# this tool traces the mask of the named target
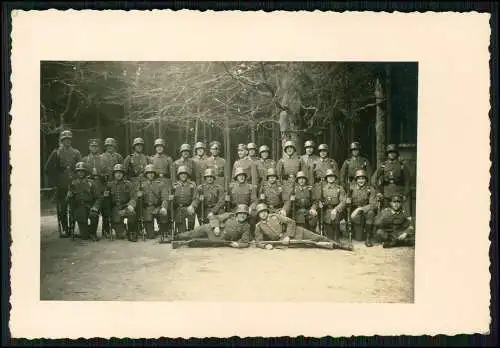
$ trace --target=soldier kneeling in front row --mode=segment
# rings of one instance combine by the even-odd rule
[[[402,209],[402,203],[403,199],[402,195],[393,195],[390,203],[390,207],[383,209],[381,213],[376,217],[375,222],[377,228],[377,235],[383,243],[383,247],[387,248],[399,246],[414,246],[414,228],[412,224],[412,219],[406,210]]]
[[[92,179],[87,178],[87,170],[83,162],[78,162],[75,167],[77,178],[73,180],[69,186],[67,197],[68,202],[72,210],[72,215],[78,225],[81,239],[88,240],[90,231],[92,240],[97,240],[96,231],[98,220],[99,208],[100,201],[98,191]]]
[[[212,215],[209,219],[209,223],[198,226],[192,230],[181,233],[177,236],[179,240],[188,240],[196,238],[205,238],[211,242],[228,241],[232,242],[228,246],[236,248],[244,248],[249,246],[250,229],[250,225],[248,222],[249,210],[248,206],[240,203],[234,213],[231,212],[218,215]],[[172,245],[174,249],[181,241],[174,241]],[[207,243],[207,247],[211,244]]]

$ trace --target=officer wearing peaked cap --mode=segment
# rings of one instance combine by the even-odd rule
[[[225,183],[224,181],[225,176],[224,171],[226,160],[220,156],[220,150],[221,146],[220,142],[216,141],[212,141],[210,144],[210,155],[205,162],[207,170],[209,168],[213,169],[215,176],[215,183],[223,187]]]
[[[273,171],[276,167],[276,163],[273,159],[269,158],[270,152],[270,148],[266,145],[262,145],[259,149],[259,153],[260,157],[256,162],[259,179],[258,184],[261,185],[266,179],[267,174],[269,169],[273,169]]]
[[[154,142],[154,148],[155,154],[150,157],[150,162],[153,166],[153,168],[158,177],[158,180],[168,188],[170,189],[174,178],[175,172],[174,164],[172,158],[164,153],[165,147],[165,143],[163,139],[157,138]]]
[[[257,186],[258,182],[258,174],[257,167],[253,161],[248,157],[248,150],[246,144],[238,144],[238,160],[234,161],[232,175],[234,179],[235,175],[235,172],[238,167],[244,170],[246,174],[246,180],[252,184],[252,185]]]
[[[147,164],[150,164],[150,159],[143,153],[144,147],[144,140],[141,138],[135,138],[132,144],[133,152],[124,159],[123,164],[127,177],[133,182],[135,183],[143,179],[144,169]]]
[[[296,144],[292,141],[286,141],[284,145],[284,151],[283,156],[278,162],[276,166],[277,172],[278,177],[280,181],[286,181],[290,175],[295,176],[300,169],[300,159],[296,153]]]
[[[188,167],[181,165],[177,170],[177,180],[173,186],[173,191],[174,217],[176,225],[176,232],[181,233],[194,228],[195,221],[196,203],[198,199],[198,191],[195,183],[190,180],[190,171]]]
[[[59,224],[61,230],[59,231],[60,237],[68,237],[69,233],[68,218],[67,220],[68,208],[66,198],[69,186],[74,176],[74,170],[76,163],[81,161],[81,152],[71,146],[72,138],[72,132],[68,130],[65,130],[60,133],[59,140],[59,147],[53,150],[43,168],[51,180],[55,181],[57,190],[57,213]]]
[[[350,145],[351,156],[345,160],[341,168],[340,173],[340,184],[347,190],[348,188],[355,179],[355,174],[357,170],[365,170],[367,177],[371,178],[373,171],[370,163],[367,158],[360,155],[361,148],[361,144],[358,142],[352,142]]]

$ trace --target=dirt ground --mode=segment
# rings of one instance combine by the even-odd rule
[[[368,249],[361,243],[356,243],[354,252],[335,250],[305,249],[265,250],[254,248],[242,249],[220,248],[187,248],[171,249],[170,244],[160,244],[154,240],[137,242],[100,240],[96,242],[58,238],[56,217],[52,216],[41,216],[41,300],[108,300],[149,301],[321,301],[355,303],[413,303],[414,252],[412,248],[383,249],[380,244]]]

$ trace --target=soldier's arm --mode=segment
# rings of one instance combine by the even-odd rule
[[[342,186],[340,186],[339,199],[340,202],[339,203],[336,208],[339,213],[343,211],[345,209],[346,203],[346,199],[347,197],[346,192]]]
[[[348,162],[346,159],[343,164],[340,170],[339,177],[340,175],[340,184],[343,185],[347,184],[347,176]]]
[[[379,189],[380,187],[379,182],[379,178],[382,173],[382,167],[378,167],[375,171],[371,178],[371,185],[376,188]]]
[[[79,150],[75,149],[75,154],[76,152],[75,158],[76,156],[76,161],[79,162],[82,160],[81,152]]]
[[[375,210],[377,208],[377,204],[376,191],[373,187],[370,187],[369,190],[369,200],[368,204],[365,205],[360,208],[366,213],[371,210]]]
[[[57,153],[57,149],[54,149],[50,154],[44,166],[44,172],[50,175],[50,174],[54,174],[53,173],[56,168]]]
[[[281,158],[277,163],[276,166],[276,170],[277,176],[279,180],[282,180],[283,170],[283,162]]]
[[[366,159],[365,158],[366,164],[366,169],[365,167],[366,174],[368,178],[371,178],[373,173],[373,168],[369,161]]]
[[[376,217],[375,222],[376,225],[381,227],[385,227],[391,224],[392,220],[391,217],[390,208],[386,208]]]
[[[197,187],[196,185],[195,191],[197,195],[195,196],[193,196],[193,200],[191,204],[195,209],[198,208],[198,207],[200,203],[202,194],[203,194],[203,190],[202,185],[198,185]]]
[[[286,225],[286,229],[284,234],[283,237],[287,237],[292,238],[295,234],[296,224],[295,220],[292,219],[281,215],[277,215],[281,223]]]
[[[102,203],[102,197],[101,193],[96,184],[92,181],[90,181],[91,183],[91,190],[93,198],[94,203],[93,204],[93,208],[97,210],[97,212],[100,208]]]
[[[286,212],[288,216],[291,207],[291,203],[289,199],[288,195],[283,188],[284,187],[280,187],[281,194],[281,198],[283,202],[283,208]]]
[[[263,231],[262,231],[260,222],[259,224],[258,222],[255,227],[255,236],[256,246],[260,248],[264,248],[265,244]]]
[[[257,189],[256,185],[250,185],[251,193],[251,198],[250,207],[249,205],[250,210],[253,210],[255,206],[256,206],[258,202],[257,193]]]
[[[135,185],[131,182],[129,181],[128,180],[127,187],[130,193],[130,199],[128,203],[128,205],[132,206],[132,207],[136,208],[138,199],[139,198],[138,196],[139,190],[140,192],[139,184]]]
[[[403,180],[404,190],[404,194],[407,199],[409,198],[410,190],[410,172],[408,168],[404,163],[403,165]]]
[[[242,226],[243,232],[241,236],[238,241],[239,247],[247,247],[249,246],[250,238],[250,225],[249,223],[245,223],[243,227]]]
[[[256,164],[252,161],[251,160],[250,167],[251,182],[256,188],[258,184],[258,179],[259,177],[257,168]]]
[[[168,211],[168,205],[170,193],[171,188],[166,184],[158,184],[160,192],[161,200],[162,200],[161,207],[167,209]]]
[[[338,174],[339,173],[339,169],[340,169],[336,160],[332,158],[331,160],[331,164],[332,168],[334,171],[334,172]]]
[[[313,204],[312,203],[311,209],[317,210],[316,209],[318,208],[319,202],[321,199],[321,192],[322,182],[315,183],[317,184],[312,185],[311,196]]]
[[[223,223],[229,219],[233,214],[230,212],[225,213],[219,214],[214,217],[219,223]]]
[[[210,209],[210,212],[214,213],[219,212],[222,208],[224,204],[225,200],[225,195],[224,191],[222,187],[218,186],[217,189],[217,201],[213,208]]]

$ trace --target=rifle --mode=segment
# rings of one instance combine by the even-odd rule
[[[226,157],[224,170],[225,188],[225,212],[230,212],[231,208],[231,205],[229,191],[229,184],[231,172],[230,167],[230,144],[229,129],[228,120],[226,117],[225,130],[225,139],[224,144],[225,146],[224,153]]]
[[[291,203],[292,213],[291,217],[294,221],[296,219],[295,214],[295,196],[296,192],[295,188],[295,179],[293,175],[291,175],[288,177],[292,179],[292,191],[290,199]]]
[[[347,215],[346,228],[348,235],[349,245],[352,245],[352,226],[351,215],[352,193],[352,189],[349,185],[347,192],[346,207],[347,205]]]
[[[258,243],[264,245],[269,244],[274,246],[304,248],[318,248],[331,250],[336,249],[349,251],[353,251],[352,245],[346,245],[333,241],[325,241],[317,242],[309,240],[290,240],[288,244],[283,243],[283,241],[263,241]]]
[[[175,249],[179,248],[183,246],[192,247],[230,247],[232,242],[233,241],[219,240],[211,240],[207,239],[195,238],[196,239],[192,239],[184,241],[176,241],[172,242],[172,248]]]
[[[320,234],[322,236],[324,236],[324,180],[323,176],[320,181],[320,186],[321,184],[320,191],[320,199],[319,203],[320,213],[320,220],[319,224]]]
[[[75,229],[75,223],[73,213],[73,198],[70,198],[67,203],[67,216],[66,216],[68,224],[68,232],[72,239],[74,240],[75,238],[75,232],[74,227]]]
[[[175,234],[176,226],[175,226],[174,207],[174,201],[173,196],[172,199],[170,201],[170,213],[171,219],[170,217],[171,227],[171,241],[173,242]]]
[[[139,189],[140,195],[138,198],[138,226],[138,231],[141,236],[142,236],[142,240],[145,241],[146,239],[146,232],[144,224],[144,216],[143,195],[143,183],[141,179],[139,178],[140,182],[140,186]]]
[[[199,196],[201,207],[201,215],[199,223],[201,225],[205,223],[205,206],[203,190],[203,184],[201,184],[199,188]]]

